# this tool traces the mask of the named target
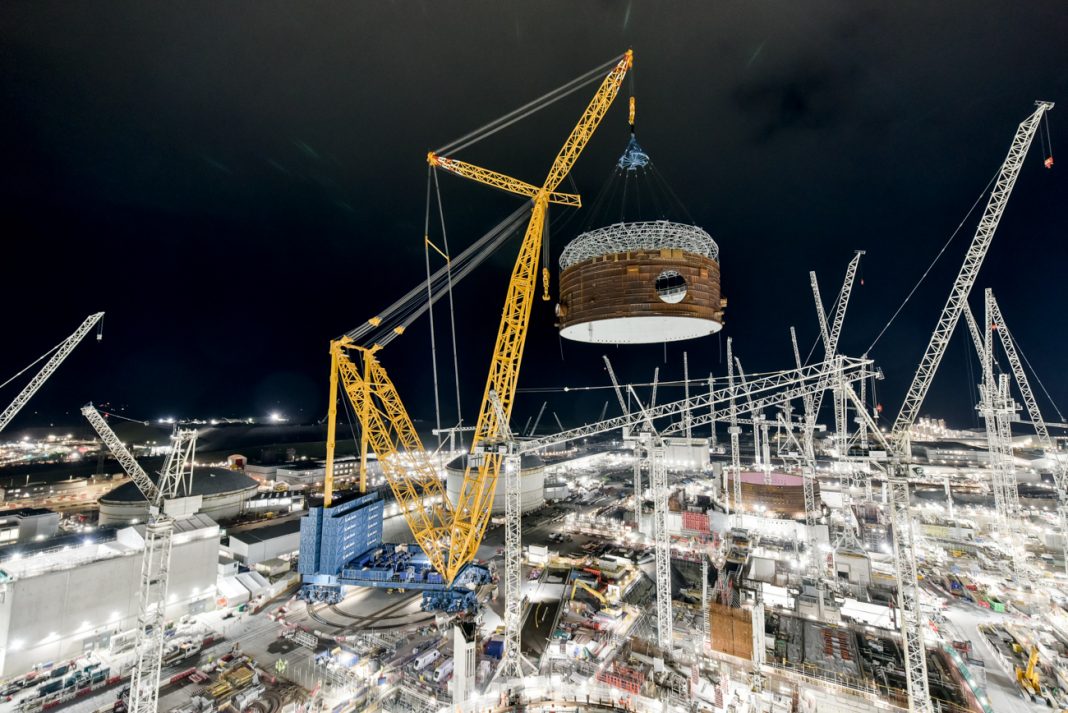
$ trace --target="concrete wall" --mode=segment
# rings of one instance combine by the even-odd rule
[[[38,574],[19,577],[0,584],[0,678],[26,673],[36,663],[68,659],[88,649],[107,646],[111,637],[135,629],[143,549],[133,549],[123,554]],[[216,574],[219,550],[217,526],[190,533],[176,533],[172,551],[168,617],[178,617],[190,612],[214,608]],[[120,531],[121,541],[136,545],[143,542],[139,533],[131,529]]]
[[[126,525],[134,522],[143,523],[147,517],[147,502],[142,500],[138,501],[107,501],[106,496],[99,501],[99,525]],[[250,489],[246,491],[235,491],[218,495],[204,496],[199,512],[217,521],[229,520],[238,516],[243,510],[246,499],[256,492]]]

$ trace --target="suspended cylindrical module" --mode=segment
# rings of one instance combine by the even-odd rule
[[[720,295],[719,248],[710,235],[699,227],[667,221],[618,223],[583,233],[566,246],[560,259],[558,325],[564,338],[587,343],[639,344],[677,341],[710,335],[722,329],[725,302]]]

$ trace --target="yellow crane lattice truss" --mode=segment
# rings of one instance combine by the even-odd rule
[[[342,385],[361,425],[363,459],[369,449],[375,453],[414,536],[438,572],[450,583],[476,554],[489,520],[503,456],[494,446],[508,430],[501,420],[510,418],[534,299],[548,204],[553,203],[576,206],[582,203],[577,195],[556,192],[611,105],[633,60],[632,51],[627,51],[606,76],[556,156],[546,178],[540,187],[459,160],[428,154],[429,164],[464,177],[532,199],[531,214],[511,276],[466,469],[457,502],[449,501],[432,460],[424,450],[410,418],[391,380],[375,356],[379,346],[361,347],[344,337],[331,343],[330,410],[328,416],[327,469],[324,500],[328,507],[332,499],[337,389]],[[363,370],[348,357],[351,350],[360,353]],[[548,268],[542,268],[546,294],[548,289]],[[365,488],[365,465],[361,469],[361,491]]]

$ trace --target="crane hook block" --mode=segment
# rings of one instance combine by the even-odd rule
[[[1054,164],[1054,160],[1052,156],[1048,156],[1044,161],[1044,167],[1051,170]]]
[[[550,277],[550,273],[548,267],[542,267],[542,274],[543,290],[542,301],[550,301],[551,299],[549,291]]]

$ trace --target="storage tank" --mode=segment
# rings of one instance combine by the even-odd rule
[[[639,344],[678,341],[710,335],[722,329],[725,302],[720,295],[719,247],[707,232],[696,226],[662,220],[642,222],[622,222],[583,233],[566,246],[560,259],[559,302],[556,308],[561,337],[588,343]]]
[[[543,460],[535,454],[522,454],[521,461],[520,486],[521,490],[521,512],[526,513],[541,507],[545,504],[545,465]],[[465,454],[452,460],[446,467],[446,476],[447,494],[454,505],[459,499],[468,457]],[[505,511],[505,490],[502,482],[495,490],[491,513],[495,515],[503,515]],[[504,476],[503,471],[500,476],[501,481]]]

